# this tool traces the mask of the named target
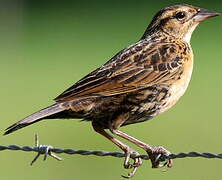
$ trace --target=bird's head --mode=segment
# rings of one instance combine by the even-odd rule
[[[154,17],[148,28],[145,33],[144,36],[150,35],[157,32],[161,32],[179,39],[183,39],[184,41],[189,42],[191,37],[192,33],[199,23],[200,22],[206,19],[219,15],[219,13],[205,9],[188,5],[175,5],[163,9],[158,12]]]

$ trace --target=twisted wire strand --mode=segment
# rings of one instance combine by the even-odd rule
[[[38,137],[36,134],[35,139],[35,145],[36,147],[25,146],[11,145],[6,146],[0,145],[0,151],[7,150],[18,151],[23,151],[28,152],[32,151],[38,153],[35,157],[31,163],[31,165],[38,159],[41,154],[44,154],[44,159],[45,161],[48,155],[58,160],[62,160],[62,158],[58,157],[55,153],[59,154],[63,153],[71,155],[77,154],[82,155],[86,155],[105,156],[109,156],[121,158],[126,156],[125,155],[124,153],[116,152],[110,152],[99,150],[83,150],[67,149],[55,148],[49,145],[39,145]],[[182,153],[166,155],[162,155],[160,158],[161,162],[167,159],[172,159],[181,158],[192,157],[215,158],[222,159],[222,153],[220,154],[213,153],[207,152],[203,153],[197,152],[190,152],[186,153]],[[139,158],[140,157],[145,160],[149,160],[149,156],[147,155],[140,155]],[[130,158],[136,158],[137,156],[133,156]]]
[[[60,154],[63,153],[71,155],[75,154],[84,155],[107,156],[110,156],[122,158],[122,157],[126,157],[124,153],[116,152],[110,152],[99,150],[82,150],[68,149],[54,148],[49,145],[40,145],[41,147],[20,146],[16,145],[10,145],[6,146],[0,145],[0,151],[7,150],[18,150],[28,152],[32,151],[35,152],[40,152],[41,154],[45,154],[45,149],[49,148],[50,151],[56,153]],[[196,152],[189,152],[187,153],[180,153],[176,154],[164,155],[166,159],[174,159],[179,158],[194,157],[213,158],[215,158],[222,159],[222,153],[220,154],[212,153],[208,152],[204,153]],[[140,155],[141,158],[147,160],[149,159],[148,155]]]

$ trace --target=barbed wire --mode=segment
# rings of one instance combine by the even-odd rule
[[[35,135],[35,147],[25,146],[14,145],[10,145],[6,146],[0,145],[0,151],[7,150],[18,151],[18,150],[26,152],[31,152],[29,151],[37,152],[37,154],[33,160],[32,159],[31,166],[38,159],[40,155],[44,154],[44,159],[42,160],[46,160],[47,156],[50,156],[58,160],[62,160],[64,159],[60,157],[53,153],[55,153],[59,154],[63,153],[71,155],[77,154],[82,155],[86,155],[105,156],[109,156],[121,158],[126,156],[125,155],[124,153],[116,152],[110,152],[99,150],[83,150],[67,149],[55,148],[50,145],[40,145],[39,142],[38,137],[39,136]],[[167,159],[171,159],[182,158],[190,157],[215,158],[222,159],[222,153],[220,154],[213,153],[207,152],[203,153],[197,152],[191,152],[185,153],[181,152],[183,153],[165,155],[161,155],[160,160],[161,161],[163,161]],[[145,160],[149,160],[149,156],[147,155],[132,156],[130,157],[133,158],[139,157]]]

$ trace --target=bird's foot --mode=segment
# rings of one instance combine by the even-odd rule
[[[165,167],[171,168],[173,164],[173,160],[171,159],[166,159],[162,164],[161,161],[161,157],[162,155],[166,155],[167,156],[171,154],[170,152],[163,147],[161,146],[155,146],[157,147],[152,147],[152,149],[147,150],[147,152],[150,158],[152,164],[152,168],[156,168]]]
[[[130,178],[133,177],[137,170],[142,164],[142,159],[140,157],[136,157],[140,155],[138,152],[133,149],[129,147],[128,147],[125,152],[126,156],[124,162],[124,168],[127,169],[132,169],[132,171],[127,174],[129,175],[125,176],[122,175],[122,177],[126,178]],[[133,159],[133,163],[130,162],[130,159]]]

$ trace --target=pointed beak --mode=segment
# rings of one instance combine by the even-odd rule
[[[198,12],[194,17],[194,21],[196,22],[200,22],[207,19],[213,17],[218,16],[221,14],[214,11],[209,10],[201,8],[200,9],[199,7]]]

